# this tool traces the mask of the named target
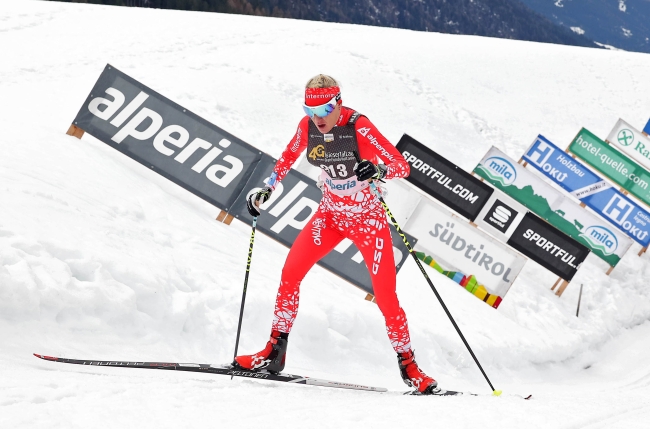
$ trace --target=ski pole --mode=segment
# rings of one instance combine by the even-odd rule
[[[244,309],[249,275],[251,263],[256,228],[257,216],[254,216],[252,224],[252,233],[251,233],[246,270],[244,284],[240,310],[236,341],[233,360],[237,356],[238,346],[240,335],[242,323]],[[235,377],[233,376],[235,375],[231,376],[231,380]]]
[[[375,196],[378,198],[384,209],[403,241],[407,249],[414,259],[421,272],[425,278],[454,327],[489,385],[493,392],[493,395],[498,396],[503,392],[495,390],[493,386],[464,336],[438,292],[422,265],[405,235],[398,224],[380,193],[379,192],[373,180],[369,180],[370,187]],[[357,151],[353,151],[358,164],[362,161]]]

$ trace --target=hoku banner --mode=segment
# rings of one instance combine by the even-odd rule
[[[522,158],[532,167],[582,202],[640,244],[646,248],[650,243],[650,212],[613,187],[581,162],[573,158],[543,136],[539,135],[525,153]]]
[[[647,170],[650,170],[650,139],[640,131],[639,131],[622,119],[619,119],[610,133],[607,138],[607,142],[614,146],[619,150],[635,160]]]
[[[74,120],[76,126],[108,145],[215,206],[250,224],[252,220],[245,207],[245,195],[250,189],[261,185],[274,166],[274,161],[271,157],[170,100],[108,64],[99,77]],[[272,200],[265,205],[269,210],[258,219],[257,229],[289,247],[317,209],[321,193],[314,181],[292,170],[274,192]],[[373,293],[369,273],[357,248],[348,240],[344,240],[337,248],[320,261],[320,265],[368,292]],[[391,227],[397,271],[408,256],[400,236]],[[317,235],[317,225],[313,233]]]
[[[607,222],[599,218],[568,198],[545,182],[540,178],[510,158],[498,149],[493,146],[474,170],[476,174],[482,177],[491,184],[517,201],[558,229],[590,249],[593,253],[612,266],[616,266],[630,246],[632,241]]]
[[[589,165],[647,205],[650,205],[650,172],[625,155],[603,141],[583,127],[568,147],[568,150]]]
[[[435,203],[422,198],[414,212],[404,226],[404,230],[412,234],[417,233],[419,241],[414,249],[429,255],[447,270],[463,273],[468,278],[473,275],[485,288],[489,294],[502,299],[506,294],[526,262],[526,258],[497,241],[485,233],[472,226],[465,220],[452,214],[444,208]]]

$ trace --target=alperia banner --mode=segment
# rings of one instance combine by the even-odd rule
[[[650,206],[650,172],[622,153],[618,151],[584,128],[582,128],[570,145],[568,150],[618,185],[646,204]]]
[[[607,142],[614,146],[621,151],[638,162],[648,170],[650,170],[650,139],[641,132],[636,129],[622,119],[619,119],[610,133],[607,138]]]
[[[638,204],[613,187],[578,160],[573,158],[540,134],[522,157],[531,166],[571,194],[637,242],[646,248],[650,243],[650,213]]]
[[[602,259],[612,266],[616,265],[631,245],[632,241],[607,222],[599,218],[565,196],[559,191],[547,184],[542,179],[520,165],[496,148],[492,147],[474,170],[475,173],[517,201],[561,231],[581,243]]]
[[[250,189],[262,184],[272,171],[275,161],[268,155],[193,113],[111,66],[107,65],[92,89],[74,120],[75,125],[96,138],[215,206],[248,223],[252,220],[245,207],[245,196]],[[266,212],[258,219],[258,229],[289,247],[316,210],[322,194],[314,181],[292,170],[278,186],[271,199],[262,207]],[[350,240],[345,240],[319,262],[320,265],[368,292],[373,292],[369,273],[362,256]],[[394,262],[398,270],[408,255],[400,236],[391,228],[395,258]],[[314,226],[312,232],[317,240],[318,227]],[[408,237],[414,244],[416,239]]]

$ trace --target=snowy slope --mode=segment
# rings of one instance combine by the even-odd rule
[[[229,227],[212,220],[219,211],[86,134],[81,141],[64,134],[106,62],[273,156],[278,156],[298,125],[303,82],[316,73],[329,73],[342,81],[344,103],[367,114],[393,143],[405,131],[466,169],[471,169],[492,144],[517,158],[539,132],[560,145],[567,145],[582,125],[603,137],[621,116],[640,128],[648,117],[650,57],[641,54],[367,27],[251,17],[29,1],[0,2],[0,119],[0,204],[0,427],[259,427],[280,421],[283,427],[393,427],[406,425],[480,428],[554,428],[645,427],[649,414],[650,348],[644,340],[650,333],[650,302],[646,285],[650,270],[648,255],[638,258],[635,244],[610,277],[599,259],[589,258],[561,299],[548,290],[556,278],[530,261],[498,310],[490,308],[444,277],[430,274],[496,388],[508,393],[534,393],[536,400],[526,402],[514,397],[417,398],[283,385],[213,376],[67,366],[36,360],[31,352],[76,358],[177,361],[223,363],[232,358],[250,227],[236,221]],[[363,300],[364,293],[317,266],[302,283],[300,314],[291,335],[287,372],[404,390],[377,306]],[[398,295],[407,314],[419,363],[445,387],[489,393],[489,388],[412,261],[398,275]],[[240,351],[253,353],[265,343],[280,271],[287,249],[259,233],[256,240]],[[574,316],[580,282],[585,286],[580,318]]]

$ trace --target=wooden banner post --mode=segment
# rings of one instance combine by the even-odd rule
[[[648,246],[644,247],[643,247],[638,254],[639,257],[647,251],[648,247]]]
[[[216,219],[219,222],[225,223],[226,225],[230,225],[234,217],[230,214],[223,210],[222,210],[219,214]]]
[[[562,279],[562,282],[557,292],[556,293],[557,296],[560,297],[568,286],[569,284],[569,282],[565,280]]]
[[[81,139],[81,138],[85,132],[80,128],[73,124],[71,124],[66,134],[75,137],[79,139]]]
[[[555,290],[556,287],[562,279],[563,278],[558,278],[558,280],[556,281],[551,289],[551,290]]]

